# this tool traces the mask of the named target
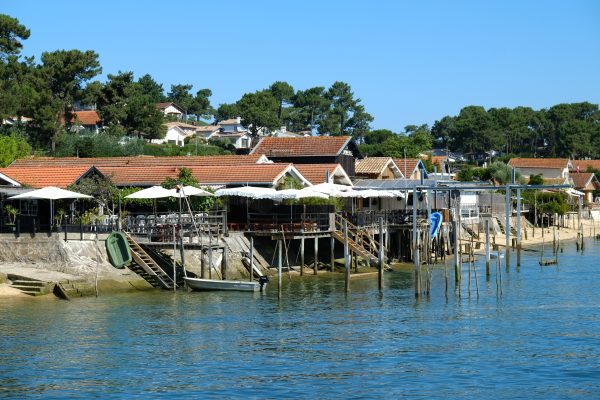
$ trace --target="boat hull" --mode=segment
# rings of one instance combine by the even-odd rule
[[[185,281],[189,288],[198,291],[213,291],[217,290],[234,291],[243,291],[256,292],[261,290],[261,285],[257,282],[232,281],[230,280],[218,280],[195,278],[186,277]]]

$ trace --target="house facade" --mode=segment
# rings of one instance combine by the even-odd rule
[[[166,117],[176,118],[178,120],[182,119],[185,112],[180,106],[173,102],[163,102],[161,103],[157,103],[156,106],[164,115]]]
[[[391,157],[367,157],[362,159],[357,159],[355,162],[355,175],[357,178],[372,179],[391,179],[404,178],[404,176],[394,161]]]
[[[405,158],[398,158],[393,160],[396,165],[406,179],[415,180],[428,179],[428,172],[425,167],[421,159]]]
[[[577,190],[584,193],[584,204],[589,204],[594,202],[593,192],[600,189],[600,183],[596,177],[594,173],[583,172],[577,173],[578,172],[572,173],[569,175],[574,187]]]
[[[340,164],[347,174],[351,177],[355,176],[355,159],[363,158],[356,144],[352,138],[348,136],[304,136],[306,137],[288,138],[264,137],[259,142],[249,154],[263,154],[271,160],[275,162],[302,164]]]
[[[510,166],[521,173],[521,175],[527,178],[533,175],[541,175],[545,179],[568,179],[569,172],[573,167],[571,162],[569,159],[561,158],[512,158],[508,164]]]

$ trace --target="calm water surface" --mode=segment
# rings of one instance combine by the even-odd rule
[[[443,270],[435,270],[431,298],[415,301],[411,273],[396,272],[385,274],[385,291],[379,294],[376,279],[351,282],[351,293],[345,297],[340,274],[285,281],[284,299],[278,303],[274,284],[265,296],[242,293],[140,293],[79,299],[70,302],[0,299],[0,398],[147,398],[154,397],[233,398],[397,398],[402,396],[493,399],[500,398],[600,398],[600,243],[589,240],[584,255],[575,252],[574,243],[567,244],[559,266],[540,268],[533,253],[527,253],[520,271],[502,268],[503,295],[497,293],[494,274],[487,283],[483,268],[478,265],[480,297],[476,298],[474,282],[468,297],[466,267],[461,295],[451,289],[446,299]]]

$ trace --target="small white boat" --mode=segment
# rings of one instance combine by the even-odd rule
[[[256,292],[261,290],[266,285],[266,281],[262,280],[257,282],[224,280],[219,280],[185,277],[185,281],[189,287],[193,290],[203,291],[214,290],[239,291],[247,291]]]

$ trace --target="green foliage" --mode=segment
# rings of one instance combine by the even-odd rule
[[[16,216],[18,215],[18,211],[14,206],[10,205],[6,205],[4,208],[4,210],[9,217],[10,218],[10,222],[11,224],[15,224],[16,222]]]
[[[7,136],[5,135],[0,135],[0,167],[6,167],[16,159],[25,157],[31,155],[31,147],[23,136],[13,133]]]
[[[286,175],[277,186],[278,191],[279,190],[284,189],[301,189],[303,186],[302,182],[288,175]]]
[[[461,168],[457,175],[457,179],[460,181],[465,182],[473,181],[475,177],[475,169],[473,166],[465,164],[465,165],[461,166]]]
[[[237,102],[236,106],[239,111],[239,114],[244,122],[245,126],[249,127],[251,135],[256,138],[261,128],[273,129],[279,127],[279,119],[277,115],[279,106],[277,99],[273,95],[270,91],[263,90],[252,93],[247,93]]]
[[[284,103],[290,103],[294,96],[294,91],[293,87],[286,82],[278,81],[272,84],[269,89],[274,98],[277,100],[279,105],[278,108],[277,118],[281,121],[283,107]]]
[[[542,192],[534,190],[526,190],[522,193],[524,198],[529,205],[530,210],[534,211],[539,215],[549,215],[554,214],[563,215],[568,212],[569,208],[567,200],[567,195],[563,192]]]
[[[513,153],[523,156],[569,157],[573,158],[590,157],[595,158],[600,157],[600,123],[600,113],[597,105],[586,102],[581,103],[559,104],[547,109],[536,111],[528,107],[504,108],[492,108],[486,111],[483,107],[469,106],[462,109],[458,116],[446,116],[436,122],[431,129],[436,145],[455,151],[479,153],[491,150],[503,151],[505,155]]]
[[[542,174],[539,174],[535,175],[530,175],[528,183],[528,185],[543,185],[544,183],[543,177]]]
[[[176,186],[180,184],[186,186],[186,185],[197,187],[198,185],[198,180],[194,177],[191,169],[184,167],[179,170],[177,178],[168,177],[162,182],[161,186],[162,186],[168,189],[172,189],[176,187]]]
[[[0,59],[2,59],[12,55],[16,55],[20,53],[22,46],[21,40],[25,40],[29,38],[30,34],[30,30],[23,25],[19,23],[18,19],[9,16],[4,14],[0,14]]]

